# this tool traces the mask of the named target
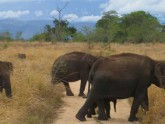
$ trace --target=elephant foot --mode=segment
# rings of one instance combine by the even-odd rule
[[[79,93],[78,97],[79,96],[85,98],[87,98],[87,96],[83,93]]]
[[[108,120],[108,117],[106,116],[100,116],[99,114],[98,119],[99,120],[103,120],[101,121]]]
[[[133,122],[134,121],[138,121],[138,118],[136,117],[129,117],[128,121]]]
[[[92,118],[92,115],[91,114],[87,114],[88,119],[89,118]]]
[[[93,115],[97,115],[96,114],[95,110],[91,110],[91,114]]]
[[[86,120],[85,116],[83,116],[78,113],[77,112],[76,117],[77,119],[81,121],[86,121]]]
[[[75,95],[71,92],[67,92],[66,95],[69,96],[73,96]]]
[[[106,116],[110,119],[112,117],[110,116]]]

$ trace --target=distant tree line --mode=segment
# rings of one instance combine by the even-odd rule
[[[150,42],[165,42],[165,25],[160,24],[160,23],[157,18],[153,16],[149,13],[144,11],[140,11],[132,12],[128,14],[126,14],[120,17],[116,11],[110,10],[112,11],[105,12],[100,20],[97,21],[94,29],[92,29],[88,27],[83,27],[81,32],[77,32],[76,28],[68,26],[69,22],[66,20],[60,20],[56,19],[53,21],[54,25],[54,27],[52,27],[48,25],[45,26],[45,31],[41,34],[34,35],[32,39],[35,40],[40,40],[51,41],[55,40],[56,41],[60,41],[67,40],[67,36],[71,36],[73,41],[81,41],[108,42],[116,42],[120,43],[129,42],[135,43]]]
[[[18,31],[19,32],[16,32],[15,38],[13,38],[10,32],[6,31],[4,32],[0,32],[0,41],[12,41],[16,40],[16,41],[20,40],[24,40],[22,37],[22,32]]]
[[[146,42],[165,42],[165,25],[160,24],[160,23],[157,18],[153,16],[149,13],[142,11],[131,12],[131,13],[123,15],[122,17],[119,17],[117,12],[115,11],[109,11],[104,13],[101,19],[97,21],[95,29],[94,29],[87,34],[85,34],[84,38],[86,40],[100,42],[118,42],[122,43],[127,42],[139,43]],[[84,33],[82,33],[83,34],[84,36]]]
[[[11,41],[12,39],[11,34],[8,32],[1,32],[0,35],[0,41]]]

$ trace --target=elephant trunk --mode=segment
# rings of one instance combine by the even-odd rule
[[[5,89],[6,96],[9,98],[12,98],[12,94],[11,89]]]
[[[57,84],[61,82],[61,79],[59,79],[55,76],[53,74],[51,81],[52,84]]]

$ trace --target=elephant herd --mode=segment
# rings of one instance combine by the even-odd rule
[[[110,101],[114,102],[114,106],[116,106],[117,99],[123,99],[133,97],[133,101],[128,121],[137,121],[138,119],[136,116],[139,106],[141,105],[143,109],[148,110],[148,93],[147,89],[152,83],[159,87],[165,89],[165,61],[161,60],[155,60],[147,56],[130,53],[123,53],[110,56],[106,57],[97,57],[86,53],[78,52],[71,52],[73,53],[68,53],[57,58],[54,63],[52,69],[52,83],[55,84],[62,82],[65,85],[66,95],[70,96],[74,95],[70,88],[69,83],[74,81],[81,80],[79,96],[86,97],[84,91],[87,81],[89,82],[87,98],[85,102],[76,114],[76,118],[81,121],[85,121],[86,120],[85,116],[91,117],[91,114],[95,114],[95,109],[98,105],[98,120],[106,120],[110,117],[109,112],[109,103]]]
[[[151,84],[155,84],[158,87],[165,89],[165,61],[161,60],[155,60],[147,56],[130,53],[123,53],[110,56],[106,57],[97,57],[86,53],[80,52],[71,52],[73,53],[68,53],[57,58],[54,63],[52,67],[52,71],[51,76],[52,78],[51,83],[56,84],[61,82],[64,84],[67,96],[72,96],[74,95],[69,85],[69,82],[73,82],[79,80],[81,80],[80,88],[79,92],[79,96],[87,98],[85,102],[76,114],[76,118],[81,121],[85,121],[86,120],[85,116],[90,117],[95,113],[95,108],[98,107],[98,120],[108,120],[110,117],[110,106],[109,101],[113,102],[116,111],[116,105],[117,99],[123,99],[133,97],[133,101],[128,121],[137,121],[138,119],[136,116],[140,104],[147,112],[149,108],[148,105],[148,93],[147,89]],[[12,74],[13,66],[11,62],[6,62],[0,61],[0,93],[4,89],[7,97],[11,98],[12,94],[10,80],[10,74]],[[87,97],[84,93],[85,87],[88,80],[89,83],[88,88],[88,92]]]

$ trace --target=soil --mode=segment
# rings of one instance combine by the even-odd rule
[[[79,88],[80,84],[79,80],[78,82],[74,82],[70,83],[70,88],[71,86],[72,91],[74,94],[74,96],[65,96],[63,99],[64,103],[63,107],[60,108],[58,115],[58,118],[51,124],[140,124],[137,122],[128,122],[128,119],[130,111],[130,104],[128,103],[128,99],[118,100],[117,101],[117,112],[114,112],[113,105],[113,103],[111,103],[111,119],[110,119],[106,121],[100,121],[97,119],[97,115],[96,115],[92,118],[87,118],[86,117],[87,121],[83,122],[80,121],[75,118],[76,113],[77,113],[80,108],[84,103],[86,99],[83,98],[78,96]],[[87,87],[86,88],[87,90]]]

